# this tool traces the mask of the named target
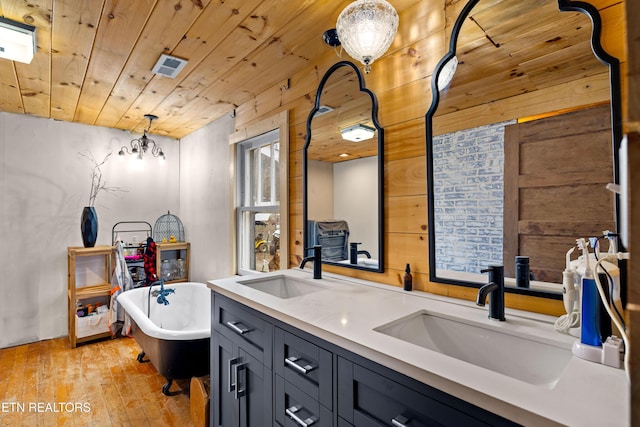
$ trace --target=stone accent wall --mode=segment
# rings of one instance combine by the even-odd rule
[[[436,252],[437,268],[453,271],[479,273],[481,269],[493,264],[502,264],[503,233],[504,127],[515,122],[510,121],[442,135],[434,138],[434,191],[435,213]]]

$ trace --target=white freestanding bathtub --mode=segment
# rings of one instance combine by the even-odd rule
[[[160,374],[167,378],[167,383],[162,387],[163,394],[170,395],[169,390],[174,379],[188,379],[195,376],[209,375],[211,323],[211,291],[205,284],[192,282],[165,285],[164,289],[170,292],[165,297],[168,304],[164,304],[159,297],[160,285],[133,289],[120,294],[117,299],[132,320],[132,334],[142,349],[138,357],[138,362],[143,362],[146,355]]]

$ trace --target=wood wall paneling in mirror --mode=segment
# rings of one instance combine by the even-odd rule
[[[303,184],[304,190],[303,219],[305,223],[304,248],[310,248],[315,244],[322,245],[323,263],[352,268],[383,272],[382,229],[383,213],[383,131],[377,120],[377,102],[374,94],[364,87],[364,80],[357,66],[350,62],[342,61],[332,66],[325,74],[317,90],[314,107],[307,119],[307,133],[303,156]],[[345,139],[344,130],[361,125],[372,133],[364,139],[353,141]],[[313,253],[305,250],[306,256]]]
[[[470,0],[460,13],[452,30],[449,51],[436,66],[432,81],[433,101],[426,118],[429,215],[430,281],[478,287],[487,280],[479,271],[491,264],[505,265],[508,291],[560,298],[565,255],[579,237],[600,236],[604,230],[616,230],[615,196],[604,188],[607,183],[617,181],[617,153],[621,132],[619,65],[599,44],[600,20],[596,9],[585,3],[560,0],[512,1]],[[515,255],[529,256],[531,269],[535,279],[528,289],[515,288]],[[445,64],[454,56],[459,63],[448,86],[436,83],[440,75],[446,75]]]

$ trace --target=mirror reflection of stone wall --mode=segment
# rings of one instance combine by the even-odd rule
[[[504,164],[504,127],[513,122],[504,122],[433,137],[434,189],[434,198],[436,246],[436,265],[438,269],[460,272],[477,273],[488,265],[503,263]]]

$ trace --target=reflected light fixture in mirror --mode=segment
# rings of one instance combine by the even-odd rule
[[[150,114],[145,114],[145,118],[149,120],[149,126],[145,129],[142,137],[130,141],[131,151],[127,146],[123,146],[118,153],[122,158],[126,154],[136,155],[138,160],[142,160],[144,154],[148,151],[155,157],[160,157],[161,160],[166,160],[165,154],[160,146],[152,139],[148,137],[148,133],[151,127],[153,121],[158,119],[157,116]]]
[[[385,0],[357,0],[347,6],[338,17],[336,28],[340,43],[350,56],[364,64],[365,73],[370,73],[370,65],[387,51],[394,39],[397,31],[399,18],[397,13],[393,6]]]
[[[357,124],[341,130],[341,135],[343,139],[350,141],[357,142],[367,140],[373,138],[376,130],[372,127],[361,124]]]
[[[456,56],[453,56],[443,65],[438,76],[437,84],[438,90],[443,90],[449,85],[452,80],[457,69],[458,64],[458,60]]]

